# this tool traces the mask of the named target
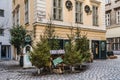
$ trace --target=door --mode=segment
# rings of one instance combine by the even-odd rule
[[[102,59],[106,59],[106,41],[100,41],[100,54],[101,52],[100,57]]]
[[[2,45],[1,48],[1,58],[4,59],[10,59],[11,56],[10,51],[10,46],[8,45]]]
[[[94,58],[95,59],[99,59],[99,41],[93,40],[92,43],[92,51]]]

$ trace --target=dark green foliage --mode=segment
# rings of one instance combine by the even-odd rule
[[[55,35],[55,27],[52,22],[51,17],[45,28],[45,30],[44,34],[48,39],[49,42],[48,42],[51,50],[55,50],[59,49],[59,42],[56,38],[58,37]]]
[[[68,65],[72,65],[73,67],[73,65],[82,63],[83,59],[82,58],[82,54],[81,56],[80,52],[75,50],[75,46],[74,46],[72,42],[71,44],[71,40],[67,45],[66,43],[65,49],[64,62],[64,63]]]
[[[73,33],[73,28],[69,29],[71,30],[71,34],[69,35],[67,35],[70,41],[69,41],[67,45],[66,43],[65,49],[64,62],[69,65],[81,64],[82,63],[89,60],[91,55],[89,49],[89,42],[86,36],[86,35],[81,36],[80,31],[80,30],[78,27],[76,33]]]
[[[89,48],[89,40],[87,38],[86,34],[82,35],[81,36],[80,30],[77,26],[76,36],[77,36],[75,40],[75,44],[77,52],[78,51],[80,51],[80,54],[82,54],[84,59],[86,60],[84,61],[88,61],[89,60],[91,56]]]
[[[37,44],[35,48],[34,46],[33,52],[30,53],[30,59],[33,65],[37,67],[37,68],[41,68],[44,67],[49,66],[50,60],[50,49],[48,45],[48,41],[46,37],[41,36],[40,39],[40,40]]]
[[[50,52],[51,49],[56,49],[57,47],[57,42],[56,41],[54,31],[55,33],[54,28],[54,27],[50,19],[50,22],[45,26],[45,30],[43,35],[40,35],[40,39],[38,43],[36,44],[36,48],[35,46],[33,50],[30,54],[30,59],[33,65],[37,67],[38,68],[40,68],[50,66],[50,55],[51,57]]]
[[[10,32],[11,36],[10,43],[16,47],[17,49],[17,54],[21,53],[20,52],[20,46],[23,46],[24,44],[24,40],[26,35],[26,31],[23,27],[23,26],[16,25],[18,26],[14,26],[11,30],[10,28]]]
[[[68,65],[72,65],[73,67],[73,65],[82,63],[84,59],[83,59],[81,54],[79,53],[81,52],[76,50],[76,46],[74,44],[75,40],[74,42],[74,35],[72,27],[70,30],[71,30],[71,34],[69,35],[67,35],[70,41],[65,45],[65,52],[64,59],[64,63]]]

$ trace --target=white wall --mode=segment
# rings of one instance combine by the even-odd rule
[[[9,31],[11,27],[12,29],[12,0],[0,0],[0,9],[3,9],[4,11],[4,17],[1,17],[0,15],[0,28],[4,29],[4,34],[2,37],[0,34],[0,43],[3,43],[1,44],[0,45],[0,60],[1,58],[1,45],[11,45],[10,43],[9,39],[10,41],[10,35]],[[10,54],[11,58],[10,56],[11,60],[13,58],[12,54],[13,56],[13,50],[12,45],[11,48],[10,52],[11,50]]]
[[[10,45],[9,41],[10,37],[9,29],[12,27],[12,0],[0,0],[0,9],[3,9],[4,11],[4,17],[0,17],[0,29],[2,27],[4,30],[4,36],[0,36],[0,43],[1,41],[3,45]],[[3,28],[2,26],[3,24]]]

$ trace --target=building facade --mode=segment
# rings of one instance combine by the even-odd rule
[[[106,6],[105,4],[106,10],[106,15],[105,13],[106,19],[106,25],[107,31],[106,35],[107,39],[107,51],[114,51],[118,50],[116,51],[120,50],[120,31],[119,33],[120,27],[120,7],[119,3],[120,5],[120,0],[106,0]]]
[[[12,26],[12,19],[11,21],[12,17],[12,0],[1,0],[0,3],[0,60],[3,59],[12,59],[12,47],[9,40],[10,40],[10,35],[9,31]]]
[[[68,39],[66,34],[70,34],[70,31],[69,29],[72,25],[74,28],[78,27],[81,29],[81,33],[83,34],[86,33],[90,43],[90,45],[89,45],[92,52],[93,52],[94,58],[102,58],[102,55],[106,55],[104,51],[102,52],[101,46],[100,48],[101,42],[104,46],[104,40],[106,40],[105,33],[106,33],[105,22],[105,12],[104,14],[105,8],[105,4],[104,0],[13,0],[13,24],[15,25],[19,24],[24,26],[28,32],[29,35],[31,35],[32,39],[34,42],[34,43],[38,41],[40,36],[43,32],[46,25],[49,21],[49,19],[52,19],[52,23],[55,25],[55,29],[57,36],[58,34],[58,39],[62,40],[61,45],[62,46],[64,45],[64,41],[67,39]]]

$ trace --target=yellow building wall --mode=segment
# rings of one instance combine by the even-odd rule
[[[81,29],[81,33],[82,35],[86,35],[89,40],[106,40],[106,38],[105,33],[107,32],[93,30],[85,29]],[[65,27],[54,26],[56,27],[55,30],[55,35],[58,36],[58,39],[68,39],[67,34],[71,35],[69,34],[71,34],[70,29],[69,27],[65,28]],[[45,30],[45,26],[43,25],[39,26],[41,25],[37,26],[35,26],[35,34],[36,36],[34,41],[36,42],[40,40],[40,35],[42,35]],[[72,31],[75,32],[76,32],[76,28]]]
[[[102,10],[102,6],[101,3],[96,3],[91,1],[96,1],[94,0],[78,0],[81,1],[83,4],[83,24],[79,24],[78,28],[79,27],[86,26],[84,29],[83,27],[81,32],[82,34],[86,33],[89,40],[106,40],[106,38],[105,33],[106,33],[105,29],[104,20],[103,21],[102,16],[104,16],[104,14]],[[27,30],[31,31],[32,37],[34,42],[37,43],[35,42],[39,41],[40,35],[44,32],[45,24],[39,23],[40,24],[35,24],[35,19],[34,21],[35,15],[35,1],[37,0],[29,0],[29,24],[25,25],[25,3],[24,1],[26,0],[15,0],[15,4],[13,4],[13,12],[18,4],[19,6],[20,4],[20,25],[23,25],[26,29]],[[68,0],[63,0],[64,5],[63,3],[62,6],[63,4],[63,21],[55,21],[57,22],[61,22],[71,24],[69,25],[76,24],[75,21],[75,1],[77,0],[71,0],[73,4],[73,9],[70,11],[68,11],[67,7],[66,9],[65,2]],[[86,12],[85,14],[84,7],[85,5],[89,5],[91,10],[92,10],[92,5],[95,5],[99,7],[98,14],[99,12],[99,26],[93,26],[92,23],[92,14],[89,14],[89,16]],[[71,34],[70,33],[69,27],[71,26],[66,25],[62,25],[62,26],[58,24],[56,24],[55,32],[57,36],[61,39],[67,39],[67,34]],[[46,0],[46,20],[49,20],[50,17],[52,17],[52,0]],[[91,28],[88,28],[89,27]]]
[[[87,5],[89,5],[91,10],[92,10],[92,6],[94,5],[98,7],[98,8],[99,20],[98,18],[99,23],[98,23],[100,28],[101,27],[103,26],[102,21],[103,23],[102,19],[101,19],[104,13],[102,13],[102,7],[100,6],[102,6],[100,2],[98,3],[96,3],[90,0],[77,0],[78,1],[82,2],[83,4],[83,25],[88,26],[93,26],[92,23],[92,12],[91,14],[87,14],[84,10],[84,6]],[[75,2],[76,0],[69,0],[72,2],[73,6],[72,10],[70,11],[69,12],[65,5],[65,2],[68,0],[63,0],[63,5],[62,3],[63,7],[63,22],[71,23],[75,23]],[[47,17],[45,18],[49,19],[50,15],[52,18],[52,7],[53,9],[52,3],[53,5],[52,0],[46,0],[46,4],[47,2],[46,7],[47,5],[46,10],[46,15]]]

